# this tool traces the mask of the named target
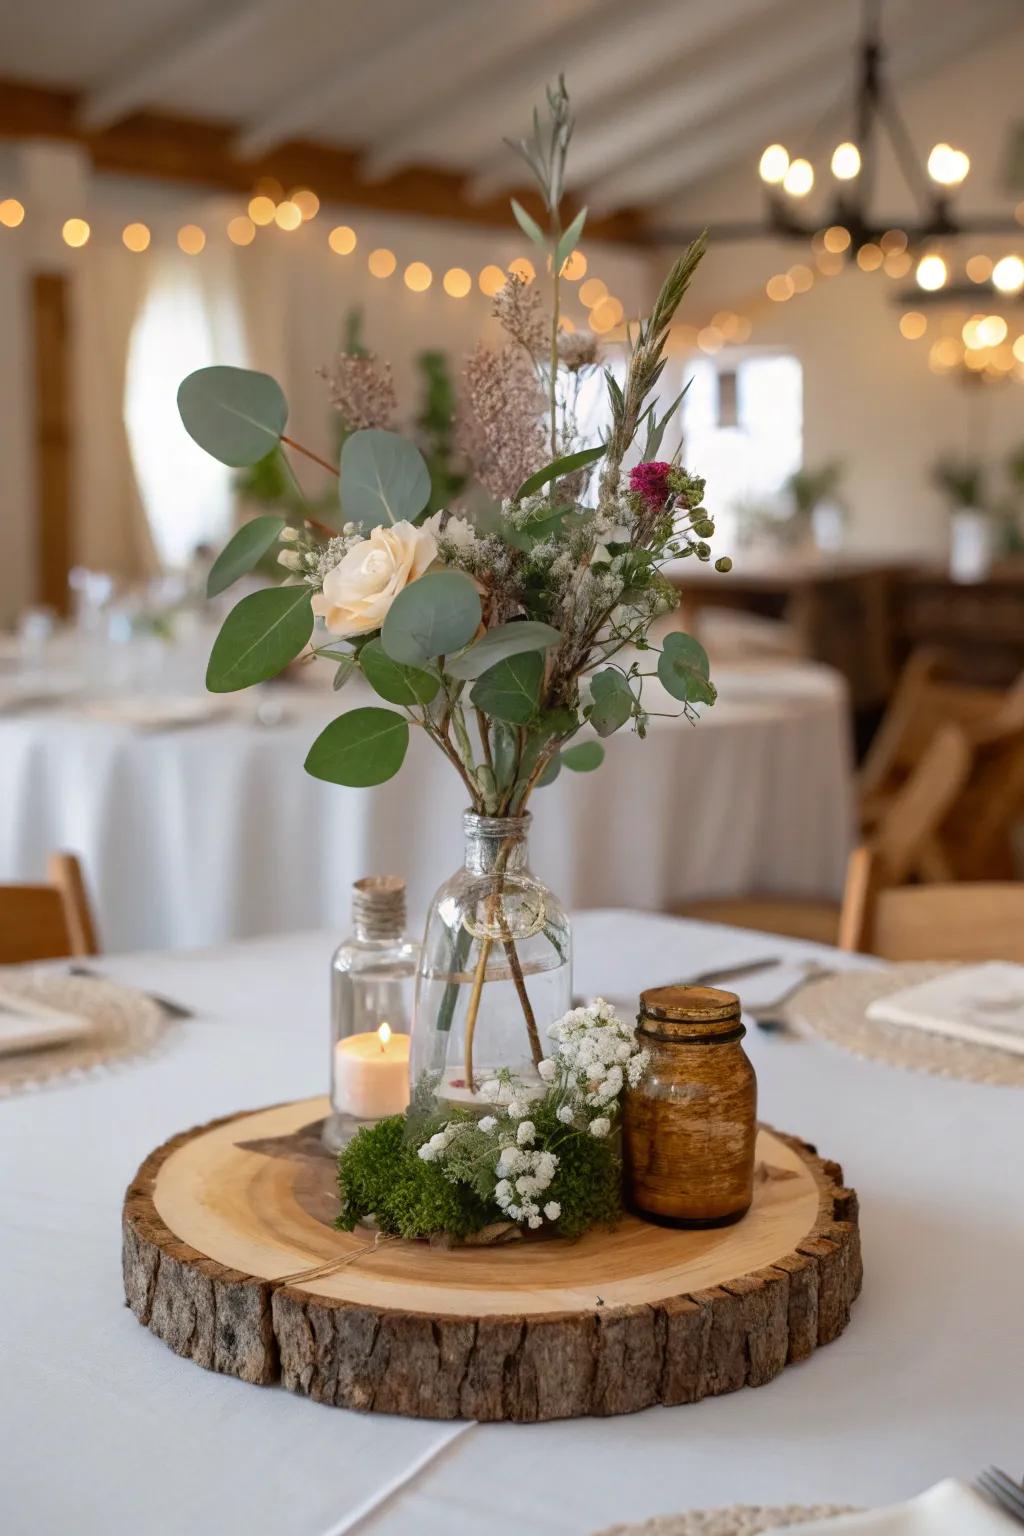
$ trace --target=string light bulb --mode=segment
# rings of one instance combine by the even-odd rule
[[[231,219],[227,226],[227,234],[230,241],[234,244],[240,246],[246,246],[252,243],[256,234],[256,226],[248,215],[240,215]]]
[[[8,198],[0,201],[0,224],[7,228],[18,228],[25,218],[25,210],[22,204],[15,198]]]
[[[1011,254],[1000,259],[991,270],[991,280],[993,285],[1000,293],[1011,294],[1018,293],[1024,285],[1024,262],[1019,256]]]
[[[831,158],[831,170],[836,179],[845,181],[854,179],[859,173],[861,168],[861,154],[856,144],[850,141],[845,141],[836,146]]]
[[[273,224],[277,205],[272,197],[267,197],[266,192],[260,192],[249,199],[249,216],[255,224]]]
[[[133,253],[143,253],[150,244],[151,236],[149,228],[143,223],[134,222],[129,224],[123,229],[121,239],[126,249]]]
[[[607,286],[600,278],[592,277],[583,282],[579,290],[579,297],[582,303],[588,308],[595,308],[607,294]]]
[[[198,225],[188,224],[179,229],[177,236],[177,243],[182,252],[188,255],[199,255],[206,245],[206,237],[204,232]]]
[[[504,271],[495,265],[491,264],[484,267],[478,275],[478,284],[482,293],[488,297],[493,297],[504,287],[506,280],[506,275]]]
[[[442,283],[445,293],[454,298],[466,297],[470,293],[472,286],[472,280],[468,271],[462,268],[454,267],[445,272]]]
[[[971,255],[966,262],[965,267],[966,274],[970,281],[979,284],[988,281],[993,272],[993,259],[984,254]]]
[[[789,153],[783,144],[774,143],[766,147],[762,153],[759,163],[759,174],[762,181],[769,185],[777,185],[783,182],[790,165]]]
[[[880,246],[872,242],[867,242],[858,249],[857,256],[857,263],[861,270],[868,272],[877,270],[883,264],[884,256]]]
[[[289,232],[299,228],[303,221],[303,215],[297,204],[290,200],[285,200],[278,205],[274,213],[274,221],[281,230]]]
[[[354,230],[348,226],[343,225],[334,227],[328,235],[328,244],[331,251],[338,255],[348,255],[356,248],[357,238]]]
[[[393,274],[397,265],[397,261],[393,252],[386,248],[375,248],[368,257],[368,269],[373,276],[383,279]]]
[[[901,316],[899,323],[899,332],[905,339],[914,340],[920,339],[924,334],[927,328],[927,320],[925,315],[918,311],[908,311]]]
[[[850,231],[842,225],[834,225],[827,228],[824,232],[822,240],[825,251],[835,254],[839,254],[847,250],[851,243]]]
[[[578,281],[585,276],[587,269],[587,258],[580,250],[573,250],[563,263],[560,274],[563,279],[572,282]]]
[[[928,156],[927,166],[928,174],[938,185],[950,187],[961,185],[970,170],[970,160],[966,154],[943,141],[934,145]]]
[[[524,257],[518,257],[509,263],[508,272],[516,276],[527,285],[534,281],[536,273],[533,263]]]
[[[69,247],[79,248],[85,245],[89,240],[91,231],[88,222],[83,219],[74,217],[66,220],[62,227],[62,238]]]
[[[302,219],[307,222],[317,216],[320,206],[320,201],[317,195],[311,190],[307,188],[300,188],[290,193],[290,200],[299,210]]]
[[[801,198],[809,194],[814,184],[814,171],[810,161],[798,157],[790,162],[782,180],[783,189],[790,196]]]
[[[948,269],[945,261],[939,254],[931,253],[921,257],[916,269],[915,278],[919,287],[926,291],[933,292],[937,291],[944,287],[948,279]]]
[[[424,292],[429,289],[433,281],[433,274],[429,266],[421,261],[414,261],[407,266],[404,273],[404,283],[412,292]]]

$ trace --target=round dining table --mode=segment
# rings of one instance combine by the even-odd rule
[[[740,1504],[882,1504],[913,1495],[944,1476],[969,1477],[992,1462],[1019,1471],[1024,1410],[1024,1334],[1021,1330],[1024,1128],[1019,1090],[897,1070],[801,1033],[748,1033],[746,1044],[758,1074],[760,1117],[837,1159],[860,1196],[865,1284],[845,1333],[762,1388],[626,1416],[518,1425],[428,1421],[358,1414],[200,1369],[142,1328],[124,1304],[119,1261],[122,1191],[149,1150],[181,1130],[232,1112],[323,1092],[328,1060],[328,969],[335,934],[320,930],[188,952],[140,953],[95,962],[111,979],[169,995],[192,1014],[168,1023],[158,1048],[113,1070],[62,1081],[0,1101],[0,1356],[4,1372],[0,1401],[0,1528],[17,1536],[227,1536],[481,1536],[578,1536],[687,1509]],[[836,968],[877,963],[770,936],[647,914],[600,910],[576,918],[576,991],[634,1000],[642,987],[756,957],[815,957]],[[775,998],[787,964],[738,983],[749,1006]]]
[[[285,682],[237,695],[216,697],[193,691],[61,695],[39,698],[0,683],[0,883],[41,879],[48,851],[65,848],[80,855],[108,949],[179,947],[320,926],[347,932],[351,883],[369,872],[400,872],[408,879],[410,911],[419,923],[437,886],[461,863],[464,788],[445,758],[416,731],[402,772],[374,789],[345,788],[312,779],[301,768],[309,747],[327,723],[345,709],[378,701],[356,680],[337,695],[327,688]],[[648,681],[644,705],[653,711],[646,741],[625,728],[605,741],[606,761],[596,773],[563,773],[533,796],[532,865],[566,903],[578,909],[614,904],[664,912],[695,900],[765,893],[834,899],[840,895],[852,833],[852,766],[847,691],[837,673],[804,662],[771,662],[715,668],[719,699],[695,726],[678,717],[680,706]]]

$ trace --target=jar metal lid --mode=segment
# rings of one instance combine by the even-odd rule
[[[741,1010],[739,998],[734,993],[713,987],[677,984],[648,989],[640,994],[641,1013],[654,1020],[704,1026],[708,1024],[738,1020]]]

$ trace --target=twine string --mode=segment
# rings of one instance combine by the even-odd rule
[[[328,1261],[316,1266],[275,1278],[273,1284],[278,1285],[292,1285],[327,1277],[338,1272],[377,1250],[386,1243],[400,1241],[397,1237],[377,1231],[372,1242],[367,1243],[353,1252],[342,1257]]]

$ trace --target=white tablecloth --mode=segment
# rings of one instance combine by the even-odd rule
[[[301,766],[310,744],[333,715],[367,700],[351,686],[341,695],[281,687],[283,724],[256,725],[252,695],[234,699],[229,717],[187,729],[146,733],[58,708],[0,715],[0,881],[39,879],[49,849],[68,848],[82,855],[107,949],[177,947],[320,926],[347,929],[351,881],[369,872],[401,872],[409,881],[410,910],[418,924],[434,890],[461,861],[461,817],[466,793],[447,761],[416,731],[401,775],[375,790],[346,789],[312,780]],[[851,833],[851,774],[844,686],[827,669],[795,664],[715,669],[721,697],[697,727],[656,717],[645,742],[625,729],[607,741],[607,761],[596,774],[564,774],[534,797],[533,867],[568,904],[577,908],[617,904],[660,911],[696,898],[772,891],[813,896],[839,895]]]
[[[612,1523],[698,1506],[745,1502],[884,1502],[911,1495],[946,1474],[969,1476],[991,1461],[1019,1472],[1024,1411],[1024,1333],[1021,1328],[1023,1103],[1019,1092],[900,1072],[812,1041],[750,1033],[763,1118],[812,1140],[839,1161],[861,1195],[866,1285],[844,1336],[762,1389],[622,1418],[523,1426],[466,1426],[356,1415],[205,1372],[172,1354],[121,1305],[119,1208],[124,1187],[146,1152],[174,1132],[229,1111],[322,1091],[326,1066],[327,967],[334,936],[325,932],[195,954],[138,955],[103,964],[115,978],[160,989],[197,1009],[197,1018],[171,1027],[160,1054],[109,1074],[19,1097],[0,1104],[0,1529],[14,1536],[339,1536],[356,1528],[373,1536],[581,1536]],[[620,993],[727,960],[812,947],[658,917],[592,912],[577,920],[578,990]],[[760,978],[761,998],[777,983]]]

